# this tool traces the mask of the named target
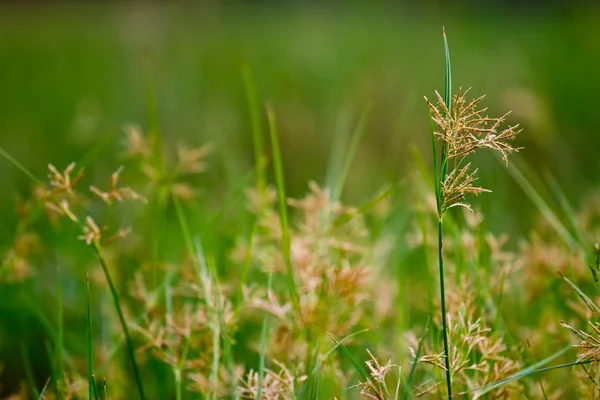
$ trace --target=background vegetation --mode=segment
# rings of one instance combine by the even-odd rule
[[[467,273],[477,284],[474,318],[489,313],[489,326],[508,342],[521,369],[578,340],[559,324],[562,319],[580,329],[591,316],[576,306],[578,294],[555,272],[560,271],[594,298],[596,287],[586,264],[593,263],[598,211],[594,198],[599,180],[597,121],[599,8],[582,3],[561,7],[458,6],[450,10],[437,6],[348,5],[250,4],[170,7],[142,4],[104,6],[0,6],[0,147],[44,183],[50,162],[61,171],[73,161],[86,169],[80,190],[92,185],[107,189],[110,175],[124,164],[120,180],[149,201],[117,204],[108,211],[97,202],[82,208],[116,228],[132,227],[132,234],[105,250],[128,320],[138,321],[151,310],[135,299],[135,273],[141,273],[150,291],[156,288],[160,305],[169,297],[161,283],[176,269],[175,290],[185,283],[191,258],[184,225],[204,250],[213,285],[222,286],[234,309],[245,301],[236,290],[248,264],[247,283],[266,292],[269,278],[264,268],[277,257],[278,239],[264,235],[260,256],[243,256],[248,242],[271,228],[265,210],[273,203],[248,211],[245,189],[254,186],[258,170],[243,70],[252,70],[258,101],[268,183],[275,183],[265,101],[273,107],[277,120],[287,197],[305,198],[311,179],[363,213],[364,223],[339,238],[370,250],[360,260],[348,257],[348,264],[373,267],[357,301],[366,314],[334,334],[339,338],[369,328],[347,347],[362,364],[369,349],[384,362],[388,356],[408,374],[412,358],[406,333],[422,337],[430,311],[436,308],[434,251],[423,237],[434,217],[428,213],[431,196],[425,165],[431,167],[428,112],[423,97],[443,88],[444,69],[441,25],[450,35],[454,87],[472,88],[473,97],[488,93],[485,104],[493,116],[512,110],[509,120],[524,128],[515,145],[527,148],[512,159],[508,170],[488,152],[475,156],[481,185],[494,191],[470,200],[483,222],[473,223],[454,210],[448,234],[456,239],[449,249],[456,289],[461,287],[462,270],[486,266],[485,273]],[[35,182],[4,158],[0,163],[0,252],[4,254],[0,306],[0,397],[21,391],[25,399],[64,369],[73,379],[87,376],[87,315],[86,274],[90,273],[95,372],[106,379],[115,399],[136,391],[128,361],[112,299],[93,250],[77,237],[82,229],[68,222],[49,224],[35,198]],[[143,165],[157,160],[128,157],[127,124],[139,125],[147,138],[160,133],[166,172],[183,162],[177,145],[200,146],[209,142],[212,150],[202,161],[203,172],[180,177],[196,195],[177,204],[169,195],[169,184],[145,175]],[[257,371],[265,351],[267,365],[277,370],[273,358],[286,363],[275,338],[279,324],[265,317],[264,307],[257,306],[231,325],[232,364]],[[174,398],[176,385],[171,365],[149,350],[137,351],[148,398]],[[331,371],[343,371],[346,381],[332,390],[335,372],[321,386],[324,396],[355,397],[360,390],[341,390],[359,381],[344,353],[336,353]],[[369,112],[344,183],[337,194],[352,135],[366,107]],[[304,347],[294,338],[298,351],[323,354],[335,344],[323,329]],[[507,237],[501,251],[511,256],[496,267],[492,241],[469,248],[469,238]],[[292,238],[304,236],[305,208],[291,206]],[[548,386],[549,396],[588,393],[577,385],[563,386]],[[183,398],[193,398],[211,391],[185,381]],[[14,273],[16,254],[29,268],[24,277]],[[419,372],[420,383],[442,378],[439,372]],[[552,363],[575,361],[577,350],[569,350]],[[285,298],[286,282],[274,277],[274,290]],[[375,207],[362,207],[387,190],[390,194]],[[134,329],[135,347],[144,349],[145,337]],[[215,344],[198,343],[197,353],[211,353]],[[568,368],[552,372],[562,380],[576,372]],[[211,371],[198,354],[199,363],[185,368]],[[439,353],[439,335],[432,333],[431,346]],[[509,284],[489,280],[500,272]],[[218,315],[226,309],[206,299]],[[261,346],[261,332],[266,326],[268,340]],[[523,385],[531,399],[537,390]]]

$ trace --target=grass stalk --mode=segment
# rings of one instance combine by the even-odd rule
[[[46,381],[46,382],[43,388],[38,397],[38,400],[43,400],[45,397],[46,390],[47,390],[50,384],[51,380],[50,376]]]
[[[64,334],[63,315],[62,292],[60,266],[57,262],[57,327],[58,325],[56,344],[57,370],[57,381],[56,383],[58,391],[58,397],[59,399],[63,398],[62,391],[64,387]]]
[[[89,272],[86,277],[87,295],[87,327],[88,333],[87,337],[88,341],[88,373],[89,395],[89,399],[92,400],[93,390],[92,385],[94,384],[93,379],[93,351],[92,334],[91,311],[90,291],[90,287]]]
[[[452,399],[452,390],[449,347],[445,295],[443,245],[443,222],[442,195],[441,190],[442,184],[447,172],[448,161],[446,155],[445,143],[441,146],[440,165],[438,171],[437,158],[437,150],[433,122],[430,116],[432,145],[435,182],[435,190],[438,215],[438,254],[439,276],[440,289],[441,315],[444,350],[445,356],[444,361],[448,399]],[[448,110],[450,110],[451,102],[451,74],[449,50],[445,32],[443,31],[445,54],[445,86],[444,101]]]
[[[94,242],[92,246],[97,256],[109,286],[114,302],[115,306],[126,341],[128,354],[133,368],[139,395],[142,400],[145,400],[145,396],[140,371],[135,356],[135,351],[131,337],[122,311],[118,294],[117,292],[107,265],[105,260],[100,250],[98,243]]]
[[[288,283],[288,288],[294,309],[299,312],[299,299],[294,279],[293,269],[291,259],[290,239],[286,198],[282,162],[275,113],[271,106],[267,105],[267,109],[272,148],[276,182],[276,187],[279,209],[279,215],[282,235],[281,242],[283,256],[287,271]]]
[[[265,145],[263,136],[261,116],[255,82],[251,67],[248,65],[244,65],[242,72],[247,100],[252,130],[256,171],[256,179],[257,189],[262,193],[266,189],[265,152]]]
[[[452,399],[451,375],[450,364],[450,358],[448,338],[447,320],[445,299],[444,270],[443,247],[443,224],[441,216],[438,220],[438,250],[439,270],[440,292],[441,307],[442,321],[443,339],[445,356],[444,360],[445,364],[446,382],[448,394],[448,398]]]
[[[23,366],[29,388],[31,392],[33,398],[39,397],[40,394],[37,388],[35,383],[35,379],[31,363],[29,356],[29,350],[24,342],[19,342]]]

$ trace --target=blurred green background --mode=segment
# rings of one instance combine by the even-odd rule
[[[572,200],[579,198],[599,178],[597,108],[600,19],[598,7],[577,3],[568,6],[499,4],[452,6],[393,6],[389,4],[330,5],[267,2],[203,6],[162,6],[144,2],[119,5],[4,5],[0,11],[0,146],[39,176],[44,176],[49,161],[60,167],[79,160],[102,140],[109,149],[119,150],[123,123],[147,124],[147,81],[152,81],[162,131],[167,141],[195,143],[212,142],[216,147],[205,186],[216,196],[253,166],[250,127],[240,68],[246,63],[253,68],[260,97],[273,103],[278,116],[291,195],[303,193],[308,179],[323,180],[335,130],[351,130],[368,100],[375,105],[345,194],[352,200],[363,199],[390,179],[399,179],[412,164],[408,149],[415,144],[428,156],[427,110],[422,97],[443,89],[443,62],[441,27],[446,26],[452,51],[454,87],[473,87],[473,95],[487,94],[491,115],[513,110],[512,122],[520,122],[526,130],[517,144],[528,148],[520,155],[541,174],[551,170]],[[2,237],[10,232],[14,188],[25,192],[30,184],[23,174],[4,162],[0,176]],[[501,168],[482,168],[482,186],[493,187],[507,203],[520,193]],[[119,151],[105,151],[93,162],[114,169]],[[514,229],[514,219],[503,214],[497,229]],[[481,200],[485,211],[493,216],[495,211],[483,196]]]
[[[427,2],[419,5],[378,3],[317,4],[264,2],[167,6],[153,3],[135,2],[109,5],[14,3],[0,5],[0,146],[39,177],[44,177],[49,162],[61,169],[72,161],[86,161],[88,176],[105,175],[120,165],[124,123],[147,125],[148,85],[152,86],[165,145],[213,143],[215,150],[209,158],[209,170],[198,181],[206,201],[216,206],[239,186],[254,165],[250,124],[241,71],[245,64],[253,69],[259,97],[273,104],[279,121],[287,185],[290,197],[304,194],[309,179],[324,182],[335,132],[352,130],[369,101],[374,107],[343,195],[350,204],[365,202],[387,182],[397,182],[415,169],[410,150],[414,146],[430,158],[427,110],[423,96],[434,97],[434,90],[443,90],[442,26],[446,27],[451,49],[454,87],[472,88],[473,95],[486,94],[492,116],[513,110],[510,123],[520,122],[525,130],[516,143],[526,148],[513,160],[520,166],[527,165],[543,180],[556,179],[573,205],[596,187],[600,176],[600,134],[598,122],[600,7],[585,3],[524,5],[468,2],[447,6]],[[490,155],[478,156],[481,186],[493,188],[496,195],[477,198],[492,232],[526,234],[538,215],[530,201],[497,160]],[[9,246],[14,235],[16,194],[27,197],[32,184],[22,172],[0,159],[0,248]],[[16,338],[9,334],[1,338],[5,347]],[[10,321],[0,321],[6,331]]]

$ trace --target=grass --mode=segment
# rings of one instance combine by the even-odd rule
[[[448,24],[453,46],[453,71],[446,37],[415,32],[415,26],[397,27],[384,12],[363,9],[360,25],[349,12],[324,25],[309,11],[298,11],[298,19],[223,20],[225,35],[214,37],[216,50],[203,42],[191,47],[176,34],[198,32],[185,23],[178,27],[155,25],[170,45],[157,41],[134,74],[116,77],[107,85],[102,71],[98,74],[100,108],[108,117],[98,117],[93,106],[81,105],[72,144],[46,141],[64,121],[48,127],[33,117],[30,129],[40,135],[29,156],[20,147],[19,107],[0,99],[6,112],[5,129],[19,128],[11,138],[0,135],[0,154],[7,172],[0,185],[16,198],[1,197],[0,215],[6,216],[0,248],[3,300],[0,333],[20,346],[0,345],[0,397],[108,399],[113,398],[398,399],[429,398],[582,398],[598,391],[599,309],[597,304],[600,251],[596,249],[600,216],[594,180],[583,193],[582,176],[564,179],[586,156],[571,161],[562,145],[559,160],[552,158],[552,136],[537,136],[543,129],[578,123],[577,113],[552,95],[557,74],[527,36],[509,47],[494,32]],[[60,68],[51,54],[43,65],[65,86],[57,89],[48,78],[49,113],[60,122],[60,100],[72,96],[80,78]],[[527,28],[545,35],[557,50],[573,45],[583,51],[587,39],[566,45],[560,38],[571,29],[566,21],[553,32],[543,18],[507,31],[503,40],[511,41]],[[94,22],[78,37],[80,20],[75,19],[56,34],[73,36],[55,51],[77,54],[103,29]],[[489,93],[490,116],[509,106],[516,115],[484,119],[469,102],[481,92]],[[421,94],[431,95],[445,69],[444,94],[428,103],[429,115],[422,109]],[[23,81],[20,89],[36,111],[38,82]],[[502,159],[519,145],[527,148],[511,158],[507,171],[489,157],[490,148]],[[43,40],[32,30],[30,40],[13,34],[14,46]],[[524,72],[527,57],[537,72],[535,86]],[[119,96],[127,84],[136,85],[140,97]],[[122,70],[117,57],[105,57],[104,68]],[[141,128],[118,128],[126,120],[148,121]],[[419,36],[419,48],[407,46],[406,31]],[[310,36],[328,37],[323,45],[305,46]],[[523,120],[526,130],[517,137],[513,123]],[[427,117],[430,122],[432,156],[427,151]],[[441,24],[433,20],[422,25],[437,33]],[[178,43],[188,59],[169,53]],[[542,102],[553,110],[560,105],[565,111],[544,114]],[[468,94],[452,81],[475,86]],[[10,94],[17,87],[0,75]],[[580,30],[593,33],[598,28],[581,24]],[[568,145],[578,148],[576,132]],[[586,131],[590,126],[574,125],[574,130]],[[399,59],[419,60],[409,66]]]

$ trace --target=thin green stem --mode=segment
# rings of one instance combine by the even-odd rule
[[[89,399],[91,400],[93,393],[93,389],[92,385],[94,384],[93,379],[93,351],[92,332],[91,311],[90,288],[89,272],[86,277],[87,297],[87,311],[88,349],[88,375],[89,395]]]
[[[271,106],[267,103],[267,111],[272,147],[277,194],[279,209],[279,214],[281,229],[281,243],[283,256],[286,267],[288,282],[288,287],[294,311],[299,312],[299,298],[294,278],[294,273],[291,258],[291,242],[289,230],[285,189],[281,154],[279,145],[279,141],[276,121],[274,111]]]
[[[141,399],[145,400],[145,396],[140,371],[135,356],[135,350],[133,344],[120,304],[119,298],[117,292],[106,263],[102,255],[98,244],[94,242],[92,246],[98,258],[107,281],[109,285],[116,309],[126,341],[128,353],[133,367],[139,394]]]
[[[451,377],[450,362],[450,356],[448,338],[447,318],[446,313],[445,295],[444,274],[443,249],[443,226],[442,219],[438,218],[438,247],[439,269],[440,290],[441,306],[442,320],[443,338],[445,355],[446,381],[448,394],[448,398],[452,399]]]
[[[181,400],[182,398],[182,384],[181,369],[182,368],[178,367],[174,369],[175,381],[176,396],[176,400]]]

